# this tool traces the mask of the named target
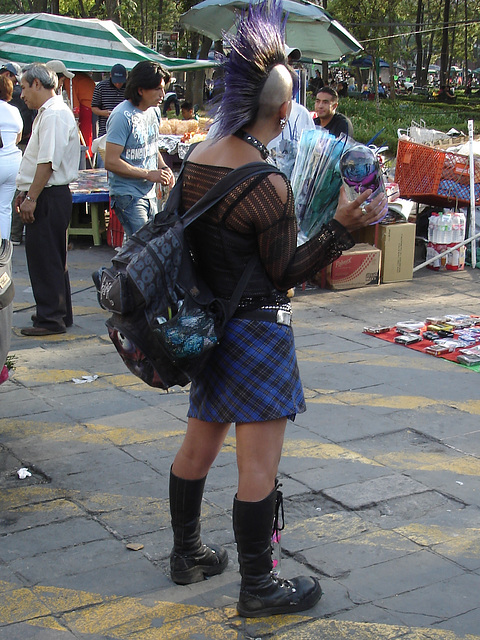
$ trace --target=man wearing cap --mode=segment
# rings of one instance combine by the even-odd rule
[[[36,313],[32,316],[33,326],[21,329],[22,335],[38,337],[64,333],[73,322],[69,277],[66,263],[67,247],[67,231],[72,211],[72,196],[68,185],[78,176],[80,146],[77,126],[72,112],[57,93],[57,75],[45,65],[36,63],[28,66],[21,77],[22,97],[29,108],[38,110],[32,129],[32,133],[21,162],[16,182],[19,193],[15,202],[16,209],[26,226],[26,239],[25,246],[28,270],[36,305]]]
[[[114,108],[124,100],[124,93],[127,76],[126,68],[121,64],[115,64],[111,69],[109,78],[101,81],[97,84],[93,93],[91,104],[92,112],[98,116],[98,138],[106,134],[106,124],[107,120]]]
[[[75,74],[67,70],[64,63],[59,60],[51,60],[46,63],[46,67],[57,74],[58,83],[57,94],[62,96],[65,103],[70,107],[71,107],[70,99],[64,88],[65,77],[71,81]]]
[[[10,104],[18,108],[22,117],[23,123],[23,127],[22,138],[18,145],[23,151],[29,139],[35,112],[27,107],[25,103],[21,98],[21,88],[19,83],[22,73],[22,69],[17,63],[11,62],[7,62],[0,70],[0,75],[7,75],[14,85],[12,98]]]

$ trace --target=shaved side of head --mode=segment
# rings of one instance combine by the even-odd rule
[[[263,118],[269,118],[272,114],[276,113],[282,104],[292,99],[293,82],[290,72],[285,65],[277,64],[271,71],[260,93],[258,117]]]

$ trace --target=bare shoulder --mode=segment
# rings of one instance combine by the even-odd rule
[[[211,147],[215,144],[212,140],[206,140],[197,144],[190,154],[188,159],[193,162],[201,164],[206,162],[206,158],[209,158],[211,154]]]
[[[286,177],[283,174],[273,173],[268,176],[269,180],[273,186],[279,198],[284,205],[287,201],[288,197],[288,186]]]

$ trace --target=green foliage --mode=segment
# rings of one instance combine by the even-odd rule
[[[396,155],[398,138],[397,129],[407,129],[413,120],[418,123],[423,119],[427,128],[447,132],[451,127],[468,134],[468,120],[473,119],[475,132],[480,134],[480,99],[458,96],[456,102],[452,104],[439,103],[434,100],[427,101],[419,95],[393,101],[386,99],[381,100],[378,111],[374,101],[351,98],[341,99],[338,110],[351,119],[354,129],[354,136],[357,141],[366,143],[383,128],[385,129],[374,142],[378,145],[388,145],[390,154]],[[309,96],[307,106],[311,111],[314,105]]]
[[[12,354],[13,355],[7,355],[5,363],[5,365],[9,371],[14,370],[15,368],[15,364],[17,360],[17,356]]]

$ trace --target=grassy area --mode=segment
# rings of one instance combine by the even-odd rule
[[[378,110],[376,103],[372,101],[353,98],[341,98],[338,111],[349,117],[353,123],[355,139],[361,142],[366,143],[384,127],[385,129],[374,142],[378,145],[387,144],[392,155],[396,154],[398,136],[396,130],[408,128],[413,120],[418,123],[423,120],[427,128],[447,132],[451,127],[468,134],[468,120],[473,119],[475,134],[480,134],[480,98],[474,98],[468,99],[460,95],[454,104],[439,103],[434,100],[428,101],[420,96],[412,96],[398,99],[394,102],[388,99],[381,99]],[[307,101],[307,107],[313,111],[313,100],[309,97]]]

